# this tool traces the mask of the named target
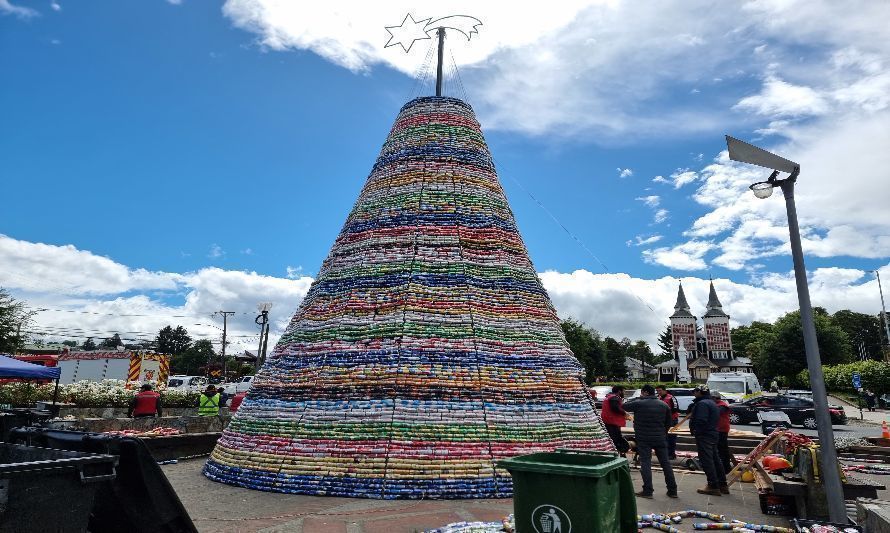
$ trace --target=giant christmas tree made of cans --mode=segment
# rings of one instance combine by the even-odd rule
[[[365,185],[317,277],[203,470],[210,479],[250,488],[293,493],[382,498],[474,498],[511,496],[510,474],[494,465],[497,459],[558,448],[613,449],[581,380],[582,368],[570,352],[552,304],[533,267],[496,174],[492,158],[470,105],[450,97],[421,97],[403,106]]]

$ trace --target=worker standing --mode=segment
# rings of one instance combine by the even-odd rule
[[[678,400],[670,394],[664,385],[660,385],[656,387],[659,398],[667,405],[670,410],[672,423],[672,428],[678,424],[680,410]],[[667,436],[667,443],[668,455],[671,460],[676,459],[676,449],[677,435],[673,432],[669,432]]]
[[[199,397],[198,416],[218,416],[220,409],[220,396],[214,385],[208,385],[205,391]]]
[[[128,417],[134,418],[162,416],[162,411],[161,398],[160,394],[152,390],[152,384],[146,383],[141,386],[140,392],[135,395],[129,406]]]
[[[655,388],[646,383],[641,389],[640,400],[624,405],[625,410],[634,413],[634,428],[637,452],[640,460],[640,471],[643,483],[642,490],[635,494],[640,497],[652,499],[654,491],[651,466],[653,450],[663,471],[666,484],[668,497],[677,498],[677,485],[668,454],[667,447],[668,430],[673,426],[674,422],[669,408],[656,394]]]
[[[630,447],[629,443],[624,438],[621,432],[621,428],[625,426],[628,415],[623,406],[624,386],[613,386],[612,392],[605,397],[602,406],[601,417],[606,427],[607,432],[619,454],[624,455],[629,451]]]
[[[728,444],[728,435],[731,428],[730,423],[730,405],[724,400],[719,392],[715,392],[711,395],[719,411],[719,416],[717,428],[718,434],[718,443],[717,448],[719,460],[723,466],[725,472],[729,472],[732,470],[731,457]]]
[[[717,429],[719,418],[719,409],[711,397],[709,388],[705,385],[700,385],[694,388],[695,399],[693,405],[689,425],[691,434],[695,438],[699,461],[707,479],[707,486],[696,490],[699,494],[714,495],[729,494],[725,472],[722,464],[718,457],[717,447],[719,436]]]

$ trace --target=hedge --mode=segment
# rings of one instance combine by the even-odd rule
[[[123,381],[113,380],[106,380],[102,382],[88,382],[84,381],[67,385],[59,385],[58,402],[73,404],[79,407],[128,407],[139,388],[128,389]],[[14,382],[0,385],[0,404],[7,404],[16,407],[28,407],[39,401],[52,401],[55,387],[53,383],[38,385],[27,382]],[[165,407],[193,407],[198,405],[199,393],[195,392],[169,391],[161,391],[162,403]]]
[[[829,391],[848,392],[855,392],[852,382],[853,372],[860,372],[862,387],[878,394],[890,393],[890,363],[872,360],[866,360],[852,363],[822,366],[826,387]],[[810,385],[809,374],[808,370],[804,370],[794,377],[792,385],[796,387],[809,389]]]

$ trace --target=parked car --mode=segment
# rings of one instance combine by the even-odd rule
[[[776,396],[760,396],[741,402],[730,405],[730,423],[735,424],[747,424],[758,421],[757,412],[772,411],[778,411],[786,413],[792,424],[801,425],[809,429],[815,429],[817,425],[813,401],[805,398],[780,394]],[[844,410],[841,406],[829,405],[829,410],[833,425],[840,425],[846,424],[847,420]]]
[[[594,402],[596,409],[602,409],[602,403],[606,395],[610,394],[612,390],[612,386],[592,386],[588,388],[594,399]]]
[[[252,375],[242,377],[240,380],[234,382],[230,382],[223,385],[223,388],[226,394],[233,395],[239,392],[243,392],[247,391],[250,387],[252,383],[254,376]]]
[[[693,388],[668,388],[668,392],[677,399],[678,405],[681,413],[686,413],[690,412],[691,406],[694,399]],[[634,393],[633,397],[627,400],[626,402],[630,402],[637,401],[640,397],[640,392],[639,390]]]
[[[807,399],[812,400],[813,396],[813,392],[809,390],[795,389],[790,390],[786,390],[785,393],[786,395],[799,397]]]
[[[167,385],[167,390],[175,390],[189,392],[199,392],[205,390],[207,383],[207,379],[202,376],[175,375],[168,378]]]

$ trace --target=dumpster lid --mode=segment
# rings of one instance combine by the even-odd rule
[[[626,458],[607,455],[580,453],[542,452],[496,461],[497,466],[513,471],[523,471],[587,477],[602,477],[617,469],[630,468]]]

